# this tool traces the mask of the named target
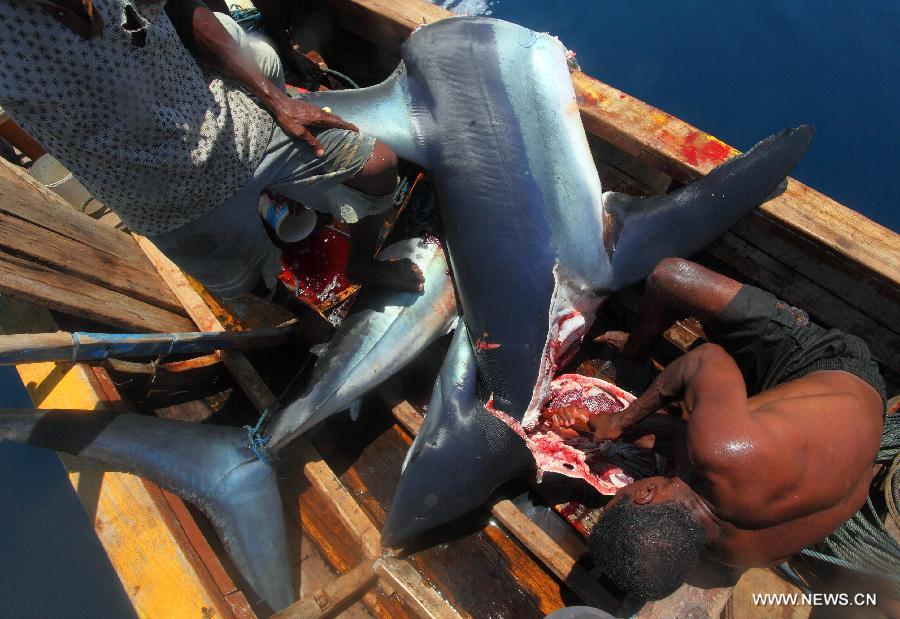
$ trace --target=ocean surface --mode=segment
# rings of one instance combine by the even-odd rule
[[[576,56],[585,72],[686,121],[742,150],[779,129],[804,123],[815,124],[817,131],[811,150],[793,176],[896,232],[900,227],[897,181],[900,165],[900,2],[867,0],[852,3],[829,0],[694,0],[676,3],[659,0],[571,0],[564,2],[458,0],[438,3],[458,12],[490,15],[557,35]],[[4,615],[18,617],[132,617],[133,611],[53,453],[0,442],[0,599],[5,600]],[[0,367],[0,405],[9,407],[30,405],[13,369]]]

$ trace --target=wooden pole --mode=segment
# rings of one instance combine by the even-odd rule
[[[148,334],[70,333],[61,331],[53,333],[0,335],[0,365],[55,361],[90,362],[115,357],[119,358],[152,357],[171,354],[206,354],[218,350],[243,350],[280,345],[289,340],[293,331],[290,326],[252,331],[208,333],[201,332]]]

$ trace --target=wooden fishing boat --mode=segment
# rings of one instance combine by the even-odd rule
[[[524,483],[501,490],[486,510],[436,533],[401,557],[383,557],[378,537],[406,449],[422,422],[423,385],[433,384],[438,349],[366,401],[367,412],[356,425],[338,415],[310,436],[298,440],[286,464],[283,497],[292,530],[300,600],[277,617],[351,616],[538,617],[564,606],[581,603],[645,617],[742,617],[753,613],[751,593],[796,591],[767,569],[717,575],[703,587],[685,585],[668,599],[634,608],[591,578],[583,540],[555,513],[535,507]],[[190,282],[145,239],[130,237],[64,207],[59,198],[4,163],[0,170],[0,323],[3,333],[43,333],[57,330],[216,331],[272,326],[279,321],[258,308],[223,306]],[[798,182],[791,180],[785,192],[750,215],[697,257],[700,261],[759,286],[808,311],[816,321],[857,334],[867,342],[888,378],[890,395],[898,393],[900,362],[900,236]],[[130,475],[103,471],[76,458],[64,457],[70,477],[139,617],[252,617],[258,615],[205,519],[175,496]],[[604,188],[642,195],[661,194],[699,177],[736,152],[712,136],[577,70],[572,73],[581,113]],[[194,363],[205,372],[215,366],[225,378],[207,394],[136,401],[109,378],[120,367],[44,362],[16,366],[37,408],[137,409],[176,419],[236,423],[255,422],[255,411],[267,406],[297,367],[279,367],[288,356],[273,354],[224,351]],[[325,42],[309,36],[330,64],[365,84],[380,82],[396,66],[400,44],[416,26],[446,18],[450,13],[418,0],[327,0],[302,20],[332,34]],[[669,346],[657,356],[663,362],[696,344],[701,334],[689,320],[667,332]],[[640,290],[620,292],[604,310],[612,321],[632,320]],[[770,616],[806,616],[810,608],[784,608]]]

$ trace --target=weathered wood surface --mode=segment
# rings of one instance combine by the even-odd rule
[[[23,258],[0,251],[0,292],[33,303],[72,315],[138,332],[152,331],[163,332],[185,332],[193,329],[191,322],[185,317],[91,283],[73,277]]]
[[[491,506],[491,514],[552,573],[578,595],[585,604],[609,609],[618,606],[618,601],[602,589],[594,578],[590,577],[585,569],[576,560],[587,551],[582,544],[576,557],[569,553],[531,520],[515,505],[509,499],[500,499]],[[424,420],[423,414],[399,395],[390,385],[385,385],[378,389],[379,398],[390,408],[393,415],[408,433],[412,436],[416,435]]]
[[[129,236],[74,210],[59,197],[29,177],[20,169],[3,161],[0,165],[0,248],[9,253],[24,257],[80,279],[132,296],[148,303],[182,315],[185,313],[171,292],[160,279],[147,259]]]
[[[286,343],[293,334],[290,326],[278,329],[265,329],[256,331],[223,333],[194,332],[173,334],[128,334],[72,333],[64,332],[0,336],[0,365],[46,361],[66,361],[81,362],[97,361],[113,357],[123,358],[146,357],[174,354],[198,354],[209,353],[219,350],[249,350],[255,348],[270,347]]]
[[[372,561],[366,561],[335,579],[320,589],[302,598],[290,606],[272,615],[273,619],[315,619],[334,616],[372,585],[377,577],[373,567]]]
[[[857,334],[869,344],[877,359],[894,370],[900,371],[900,260],[900,236],[792,179],[784,194],[764,204],[710,249],[730,262],[746,276],[794,305],[802,305],[819,321]],[[613,180],[616,189],[638,193],[659,193],[667,187],[666,178],[688,183],[738,152],[714,137],[658,109],[582,73],[574,72],[572,77],[585,128],[590,134],[615,147],[618,154],[591,141],[603,181]],[[450,12],[418,0],[330,0],[326,3],[333,23],[382,49],[384,70],[391,69],[402,42],[416,26],[449,17]],[[751,255],[728,255],[725,243],[732,246],[744,243]],[[746,261],[755,262],[758,256],[765,267],[755,266],[751,276]]]
[[[121,258],[13,216],[0,212],[0,247],[5,251],[49,267],[71,276],[135,298],[150,304],[158,306],[183,315],[183,311],[159,277]],[[96,226],[104,225],[88,218]]]
[[[435,532],[406,549],[410,562],[420,574],[440,590],[453,606],[476,617],[494,615],[498,616],[539,617],[563,606],[576,597],[511,537],[494,524],[484,525],[490,513],[485,509]],[[383,412],[369,406],[365,415],[354,423],[344,416],[335,416],[324,422],[312,442],[378,529],[382,526],[399,476],[400,466],[412,439]]]

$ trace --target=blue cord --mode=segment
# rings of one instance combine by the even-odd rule
[[[248,437],[250,441],[249,448],[260,461],[269,466],[273,466],[276,460],[267,453],[266,447],[270,439],[270,436],[262,434],[262,430],[269,416],[269,412],[267,407],[262,413],[255,426],[251,426],[247,425],[242,427],[248,432]]]

